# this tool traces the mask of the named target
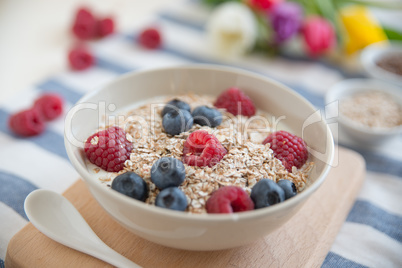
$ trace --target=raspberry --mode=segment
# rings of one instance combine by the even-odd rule
[[[52,120],[56,118],[62,114],[63,110],[63,102],[62,98],[58,95],[54,94],[46,94],[44,95],[43,95],[34,102],[34,107],[40,114],[42,118],[46,121]]]
[[[252,200],[245,190],[239,187],[235,186],[224,186],[212,193],[211,197],[207,200],[206,205],[206,209],[208,213],[229,213],[246,211],[254,209],[254,204]]]
[[[193,166],[200,166],[198,167],[206,166],[211,167],[218,163],[227,153],[226,149],[222,146],[218,139],[213,135],[208,133],[207,131],[199,130],[190,134],[184,144],[183,153],[183,162],[188,165]]]
[[[99,37],[104,37],[108,35],[113,33],[115,28],[114,21],[112,18],[108,17],[108,18],[101,19],[97,21],[97,29],[96,29],[98,38]]]
[[[86,69],[90,67],[94,64],[94,58],[91,52],[83,45],[77,45],[69,52],[68,57],[69,63],[71,68],[75,70],[82,70]]]
[[[300,168],[304,165],[307,160],[308,156],[307,146],[303,139],[299,137],[285,131],[280,131],[270,134],[263,142],[263,144],[270,143],[270,147],[273,151],[276,158],[280,160],[287,170],[287,171],[292,172],[292,167]]]
[[[126,139],[126,134],[124,130],[118,127],[109,127],[108,129],[100,131],[96,133],[91,136],[86,140],[84,150],[86,155],[90,162],[105,170],[109,172],[118,172],[124,168],[124,163],[130,156],[131,151],[133,148],[133,144]]]
[[[39,113],[36,109],[32,108],[33,109],[24,110],[12,115],[9,119],[9,128],[15,133],[21,136],[32,136],[40,134],[45,130],[45,125],[42,118]]]
[[[84,40],[88,40],[94,38],[96,35],[97,25],[96,20],[90,10],[86,8],[81,8],[77,10],[75,18],[72,29],[73,34],[79,39]]]
[[[150,49],[155,49],[160,47],[162,42],[162,37],[159,31],[155,28],[148,28],[144,30],[143,30],[140,35],[139,38],[139,43],[144,47]]]
[[[237,88],[232,87],[228,89],[220,94],[220,95],[215,102],[214,106],[218,108],[224,108],[230,113],[234,115],[238,115],[240,114],[246,116],[253,116],[256,111],[254,104],[250,98],[243,92]]]

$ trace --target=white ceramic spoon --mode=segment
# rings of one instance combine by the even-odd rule
[[[62,196],[54,192],[48,190],[40,189],[30,193],[25,200],[24,207],[26,213],[32,224],[41,232],[50,238],[66,246],[85,253],[118,267],[140,267],[128,259],[118,253],[105,244],[93,231],[81,215],[69,201]]]

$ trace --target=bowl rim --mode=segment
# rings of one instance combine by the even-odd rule
[[[335,101],[339,101],[343,98],[353,95],[354,93],[366,91],[371,90],[382,91],[390,95],[395,96],[401,100],[402,100],[402,90],[395,85],[378,79],[372,78],[353,78],[349,79],[346,79],[339,82],[330,87],[325,96],[325,100],[326,104],[328,104]],[[392,136],[397,134],[402,133],[402,125],[390,128],[372,128],[356,122],[343,115],[339,110],[338,122],[342,123],[348,127],[361,132],[369,134],[382,135]],[[342,94],[340,91],[346,89],[350,89],[346,94]],[[402,108],[402,103],[400,103],[400,104]]]
[[[115,191],[113,191],[90,178],[89,174],[74,155],[74,145],[69,142],[65,130],[64,134],[64,142],[68,156],[73,166],[85,182],[91,187],[122,202],[126,205],[133,205],[140,209],[145,209],[161,216],[188,221],[205,221],[224,222],[257,219],[287,208],[294,206],[306,199],[310,195],[324,182],[333,163],[335,146],[331,130],[326,122],[322,121],[325,127],[327,133],[326,150],[328,150],[329,158],[323,170],[316,180],[300,193],[284,202],[269,207],[236,213],[226,214],[195,214],[186,212],[170,210],[149,205],[124,195]],[[257,73],[239,68],[226,66],[215,64],[180,64],[176,65],[152,68],[145,68],[137,70],[121,75],[105,84],[87,93],[74,104],[71,109],[76,105],[84,102],[111,85],[119,82],[133,76],[139,76],[145,73],[160,72],[172,70],[186,70],[191,69],[195,70],[227,72],[250,77],[255,79],[259,79],[277,86],[298,98],[313,111],[318,110],[310,102],[298,93],[286,86],[270,78]],[[65,129],[70,129],[72,121],[73,114],[68,113],[65,119]]]
[[[385,55],[394,51],[402,52],[402,41],[398,41],[394,40],[392,41],[387,40],[383,41],[377,42],[367,46],[363,49],[360,55],[360,62],[367,73],[371,76],[375,78],[385,80],[389,80],[397,85],[402,86],[402,76],[389,71],[382,68],[377,65],[376,62],[381,56]]]

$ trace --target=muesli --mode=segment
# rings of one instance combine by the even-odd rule
[[[265,141],[269,135],[277,131],[276,127],[278,119],[261,110],[247,110],[248,116],[240,114],[235,115],[226,108],[217,108],[216,97],[189,93],[182,95],[157,100],[153,100],[127,112],[123,122],[111,122],[111,125],[117,125],[126,132],[126,138],[132,145],[132,149],[128,159],[124,162],[124,168],[118,172],[110,173],[110,176],[101,178],[102,183],[111,186],[116,176],[130,172],[133,172],[145,181],[148,191],[145,199],[143,194],[144,203],[153,204],[158,203],[157,198],[161,191],[155,184],[155,179],[151,179],[153,165],[161,158],[173,158],[184,162],[184,178],[178,187],[185,195],[187,203],[185,210],[191,213],[211,213],[207,208],[208,199],[221,188],[234,186],[242,189],[247,195],[253,198],[253,209],[258,203],[252,195],[252,190],[255,185],[262,180],[269,180],[276,183],[282,180],[290,181],[297,192],[301,192],[305,186],[314,163],[310,161],[302,162],[298,168],[276,158],[271,143]],[[165,104],[173,100],[189,104],[190,111],[194,111],[198,107],[205,107],[218,110],[222,119],[219,125],[213,127],[192,122],[192,126],[185,131],[175,135],[167,134],[163,125],[164,116],[162,117]],[[206,136],[211,135],[211,142],[223,147],[224,154],[216,163],[199,166],[186,164],[184,152],[191,135],[199,134]],[[232,199],[232,207],[237,206]],[[303,157],[307,158],[307,153]]]

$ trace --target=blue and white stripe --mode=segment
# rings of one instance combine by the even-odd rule
[[[28,89],[0,105],[0,219],[0,268],[4,266],[4,261],[7,245],[12,236],[28,222],[23,209],[23,202],[28,193],[38,188],[50,189],[60,193],[64,191],[79,177],[69,162],[64,147],[62,118],[50,123],[42,135],[29,138],[20,138],[10,132],[6,122],[11,113],[28,107],[37,96],[44,92],[56,92],[62,95],[66,101],[67,111],[85,93],[101,86],[121,74],[138,69],[188,63],[212,63],[239,67],[265,75],[284,83],[308,99],[318,108],[324,108],[324,94],[332,84],[347,77],[361,77],[361,74],[349,74],[325,62],[318,62],[289,56],[267,59],[253,55],[238,61],[225,62],[215,59],[206,48],[203,23],[206,13],[191,0],[186,7],[181,6],[159,14],[150,20],[160,25],[165,36],[164,48],[156,51],[143,50],[135,44],[136,34],[117,34],[105,39],[91,44],[97,56],[97,65],[89,70],[81,72],[66,71],[50,78]],[[365,158],[368,172],[364,184],[354,205],[324,262],[322,267],[402,267],[402,194],[402,141],[401,137],[392,144],[377,151],[354,147],[347,139],[339,137],[340,144],[357,151]]]

